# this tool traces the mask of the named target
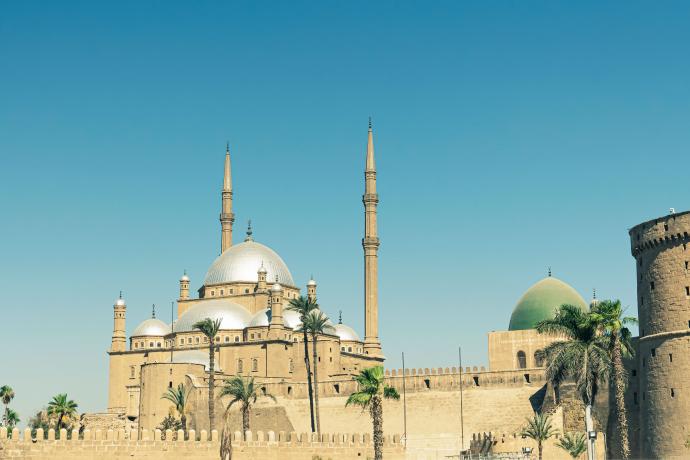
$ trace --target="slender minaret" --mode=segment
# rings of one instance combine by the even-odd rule
[[[364,253],[365,334],[364,349],[366,354],[377,356],[381,356],[381,346],[378,334],[378,250],[380,243],[377,233],[377,213],[378,195],[376,189],[376,172],[374,156],[373,135],[370,117],[369,122],[365,172],[365,192],[363,196],[363,202],[365,210],[365,233],[362,242]]]
[[[229,142],[226,146],[226,150],[224,176],[223,188],[221,193],[222,197],[222,208],[220,216],[220,219],[222,231],[221,246],[221,252],[223,252],[232,246],[232,228],[234,220],[234,215],[232,211],[232,200],[233,194],[232,190],[231,167],[229,148]]]
[[[190,281],[189,277],[186,272],[186,270],[185,269],[183,275],[180,279],[180,292],[179,299],[182,300],[188,300],[189,298],[189,287]]]
[[[273,339],[277,339],[281,337],[281,332],[283,328],[283,287],[278,283],[278,279],[276,275],[276,282],[272,285],[270,290],[271,296],[271,316],[269,326],[269,338]]]
[[[307,284],[307,289],[308,299],[315,303],[316,299],[316,294],[317,284],[312,275],[309,280]]]
[[[125,301],[122,297],[122,293],[120,290],[120,294],[114,305],[114,323],[111,347],[111,352],[117,352],[126,351],[126,333],[125,329],[126,309],[126,305]]]

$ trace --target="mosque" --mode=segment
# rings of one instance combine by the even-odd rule
[[[176,318],[170,325],[154,315],[136,326],[128,337],[126,333],[126,302],[121,296],[114,304],[114,324],[110,351],[108,414],[117,414],[132,426],[153,429],[168,412],[170,404],[160,398],[166,389],[184,381],[196,390],[191,395],[190,427],[208,428],[207,399],[209,356],[209,340],[192,325],[206,318],[221,319],[221,328],[215,339],[214,358],[218,381],[235,375],[255,377],[264,391],[278,396],[288,410],[291,400],[306,399],[307,379],[299,315],[286,307],[302,293],[284,260],[270,247],[255,240],[250,225],[241,243],[233,243],[233,193],[229,146],[225,154],[224,175],[221,193],[221,254],[211,264],[195,297],[190,294],[191,279],[185,273],[180,279]],[[377,194],[373,134],[370,122],[366,148],[364,178],[364,234],[362,240],[364,263],[364,339],[352,328],[339,321],[331,322],[317,341],[319,382],[324,418],[332,426],[339,426],[338,418],[342,416],[342,401],[330,405],[329,401],[344,397],[353,389],[353,378],[361,369],[384,363],[384,356],[378,334],[378,273]],[[534,410],[528,398],[543,385],[543,367],[534,353],[555,339],[537,333],[534,327],[539,320],[552,317],[556,306],[565,303],[587,308],[588,304],[571,286],[553,276],[549,275],[528,289],[514,307],[507,330],[488,332],[489,369],[474,370],[472,377],[478,387],[482,381],[507,386],[522,385],[522,376],[529,376],[527,382],[538,387],[515,390],[514,400],[501,400],[497,403],[518,406],[514,423],[520,423]],[[424,386],[412,382],[407,391],[423,388],[443,391],[449,407],[457,402],[455,380],[458,374],[449,373],[434,380],[423,378]],[[304,412],[300,409],[289,414],[273,413],[270,430],[279,424],[287,432],[303,425]],[[429,404],[420,402],[419,417],[412,411],[411,417],[423,423],[421,430],[440,431],[432,423],[449,426],[437,412],[434,423],[422,413]],[[484,417],[476,429],[505,429],[505,417]],[[308,298],[317,299],[317,282],[311,278],[305,287]],[[483,399],[492,393],[482,385]]]

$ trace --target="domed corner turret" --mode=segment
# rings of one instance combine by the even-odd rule
[[[190,279],[185,269],[182,276],[180,279],[180,292],[179,299],[182,300],[188,300],[189,298],[189,291]]]
[[[258,280],[257,285],[257,292],[265,292],[267,288],[267,274],[268,272],[264,265],[263,260],[261,265],[257,271],[257,276]]]
[[[524,293],[515,306],[510,319],[509,331],[534,329],[539,321],[553,318],[558,308],[564,304],[570,304],[587,311],[589,305],[576,290],[566,283],[552,276],[548,276],[533,285]]]
[[[270,289],[272,293],[282,293],[283,289],[283,288],[277,280],[271,287]]]
[[[307,294],[308,298],[312,301],[316,301],[316,294],[317,284],[312,275],[311,274],[310,279],[307,283]]]

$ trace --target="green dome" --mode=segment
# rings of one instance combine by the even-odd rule
[[[518,330],[533,329],[538,322],[547,319],[553,318],[556,310],[561,304],[568,304],[577,306],[584,310],[588,308],[587,304],[583,298],[578,294],[576,290],[566,283],[556,278],[550,276],[541,280],[529,288],[520,299],[514,309],[510,319],[509,330]]]

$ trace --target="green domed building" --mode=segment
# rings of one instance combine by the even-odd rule
[[[511,315],[509,326],[510,331],[534,329],[537,323],[543,320],[553,318],[557,309],[560,305],[567,304],[577,306],[584,310],[588,309],[588,304],[576,290],[566,283],[552,276],[548,276],[531,286],[522,296],[517,303]]]

